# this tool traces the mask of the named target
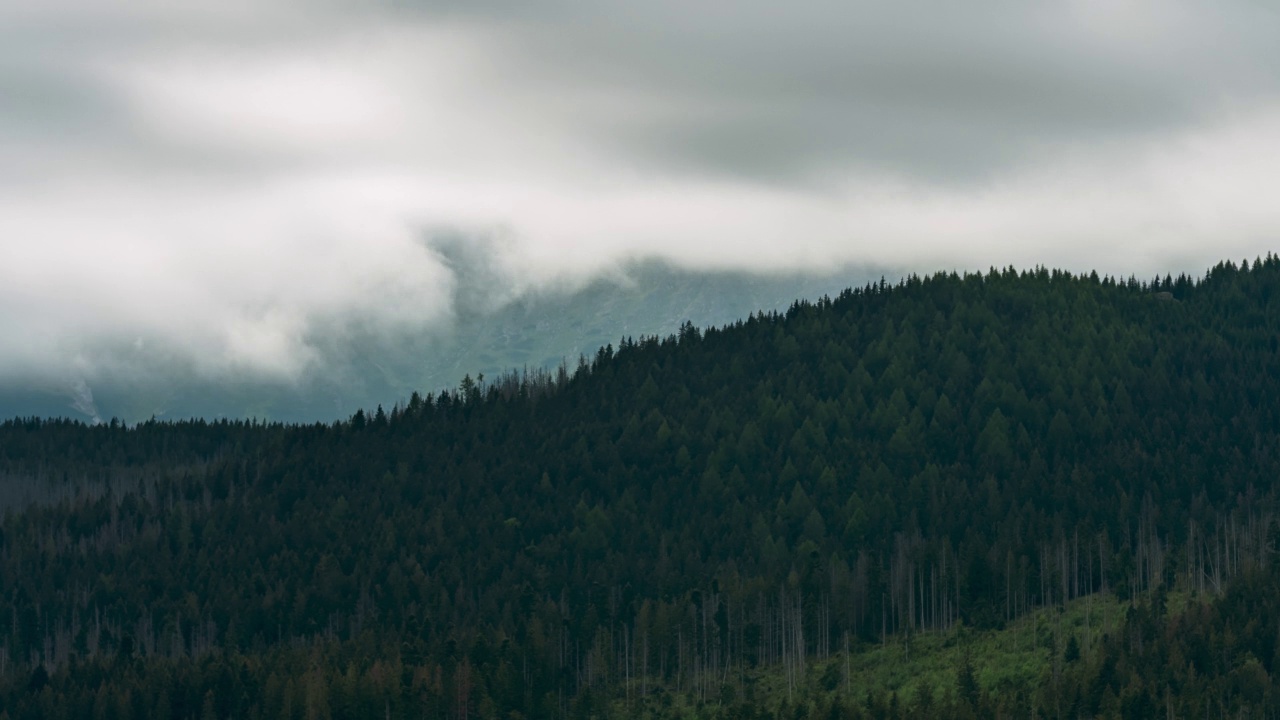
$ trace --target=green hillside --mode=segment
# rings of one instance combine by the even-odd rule
[[[678,692],[669,687],[642,695],[634,685],[631,694],[613,701],[610,710],[620,717],[688,718],[757,716],[774,717],[855,717],[860,715],[911,717],[933,713],[941,716],[1011,714],[1037,703],[1055,711],[1071,706],[1064,678],[1104,653],[1105,639],[1123,629],[1130,604],[1119,602],[1113,595],[1099,593],[1055,607],[1036,610],[998,629],[978,630],[959,626],[947,631],[901,633],[879,642],[852,642],[848,649],[841,647],[828,656],[810,658],[802,668],[790,672],[780,668],[744,669],[716,687]]]
[[[0,643],[0,706],[12,717],[630,717],[639,706],[667,715],[796,717],[1123,716],[1260,713],[1276,696],[1275,504],[1280,457],[1280,258],[1145,283],[1038,269],[883,281],[704,331],[686,323],[668,337],[627,337],[562,370],[465,377],[459,388],[357,413],[343,423],[304,425],[206,421],[92,426],[63,421],[17,420],[1,426]]]

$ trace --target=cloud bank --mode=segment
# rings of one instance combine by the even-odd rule
[[[1275,248],[1280,222],[1272,189],[1280,175],[1280,14],[1263,3],[1126,2],[874,4],[809,0],[793,3],[357,2],[20,2],[0,0],[0,333],[0,384],[49,383],[77,387],[165,367],[208,379],[244,377],[290,382],[322,365],[335,336],[434,332],[453,323],[456,277],[439,243],[470,243],[489,259],[494,304],[534,289],[579,283],[636,260],[658,258],[691,269],[825,272],[855,263],[915,270],[1037,264],[1127,274],[1201,269],[1221,257],[1253,257]]]

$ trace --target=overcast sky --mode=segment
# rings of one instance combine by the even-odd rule
[[[244,373],[289,379],[316,361],[317,334],[347,327],[411,333],[449,322],[452,275],[431,245],[434,237],[463,238],[493,255],[501,298],[552,283],[574,282],[638,258],[660,257],[690,268],[825,270],[850,263],[921,270],[1036,264],[1145,276],[1267,253],[1280,237],[1280,14],[1264,0],[1001,2],[676,2],[228,0],[0,0],[0,334],[0,383],[40,377],[100,380],[142,349],[211,377]]]

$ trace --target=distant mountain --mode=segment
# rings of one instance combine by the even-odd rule
[[[456,387],[465,374],[494,377],[502,371],[523,368],[550,368],[595,351],[626,336],[673,334],[685,320],[700,326],[722,325],[748,316],[751,312],[781,310],[797,299],[815,299],[880,277],[880,273],[862,269],[820,274],[761,275],[736,272],[701,272],[684,270],[655,262],[638,263],[581,287],[537,290],[512,298],[504,297],[504,280],[483,258],[468,252],[463,245],[436,247],[455,275],[454,320],[449,326],[401,337],[349,336],[322,340],[323,362],[294,384],[253,381],[211,381],[158,371],[148,382],[103,382],[91,385],[81,380],[37,387],[0,387],[0,418],[20,416],[67,417],[88,421],[117,417],[131,423],[151,418],[242,417],[301,422],[326,421],[348,417],[360,407],[390,406],[414,393]]]

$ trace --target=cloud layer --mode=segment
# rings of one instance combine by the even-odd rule
[[[864,263],[915,270],[1043,264],[1126,274],[1199,269],[1218,258],[1264,255],[1280,235],[1272,189],[1280,175],[1280,15],[1264,4],[1078,0],[1062,3],[767,3],[400,2],[19,2],[0,0],[0,328],[0,383],[93,383],[162,366],[208,378],[251,376],[288,382],[323,364],[326,344],[346,333],[422,333],[449,326],[454,316],[454,273],[438,250],[441,242],[471,243],[489,258],[494,304],[548,285],[579,283],[631,260],[658,257],[688,268],[807,271]]]

